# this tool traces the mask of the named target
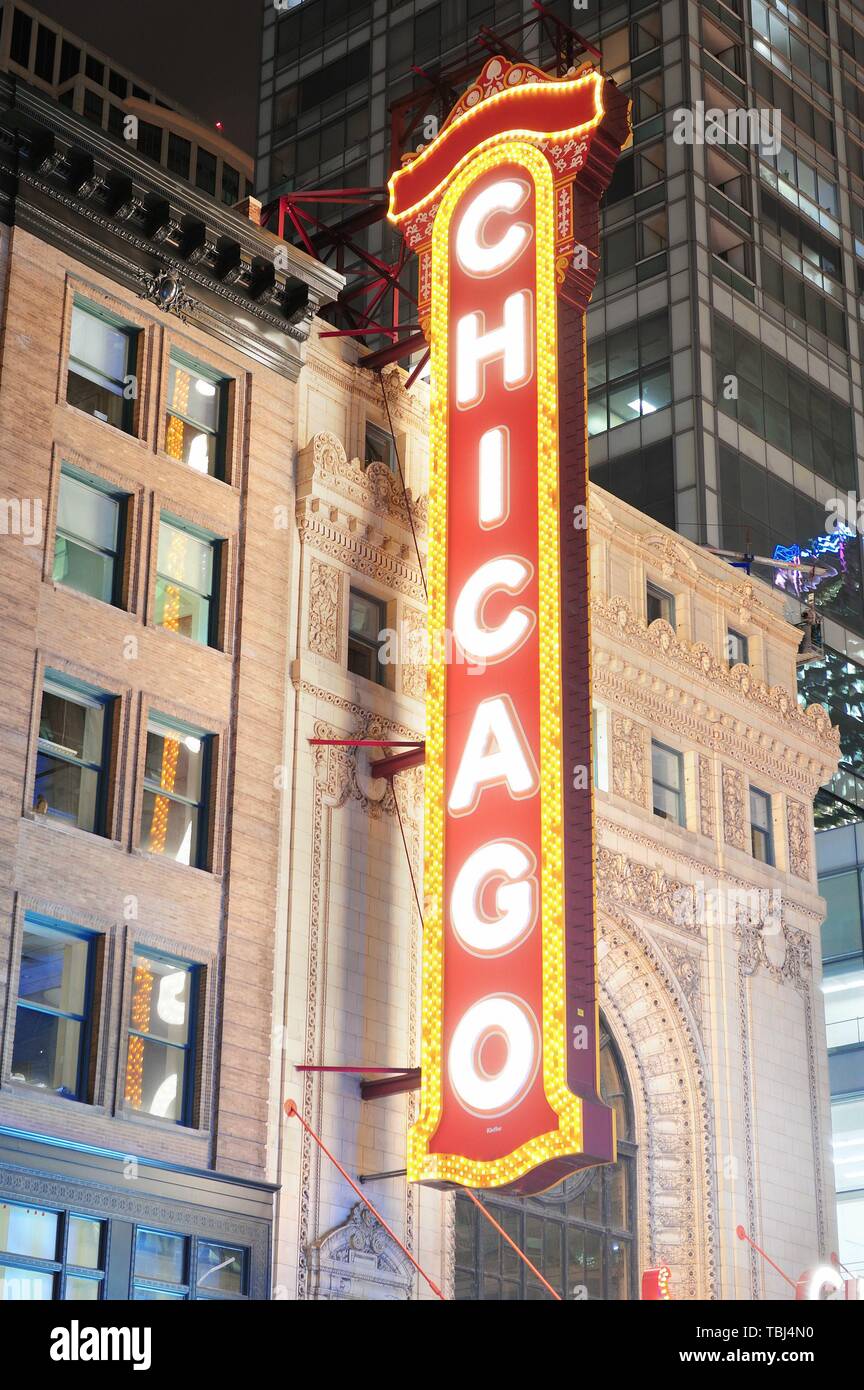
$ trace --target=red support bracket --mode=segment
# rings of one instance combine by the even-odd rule
[[[419,1067],[408,1069],[396,1069],[391,1075],[374,1080],[363,1080],[360,1084],[361,1099],[365,1101],[377,1100],[394,1095],[402,1094],[419,1089],[421,1076]]]
[[[392,779],[394,775],[425,763],[425,743],[419,743],[404,752],[383,757],[372,764],[370,769],[372,777]]]

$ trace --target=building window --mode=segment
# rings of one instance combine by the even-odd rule
[[[62,43],[59,76],[59,83],[62,84],[78,74],[80,70],[81,50],[76,46],[64,39]]]
[[[139,153],[152,159],[156,162],[161,162],[163,129],[158,125],[138,119],[137,149]]]
[[[734,629],[728,627],[726,639],[726,651],[728,664],[730,669],[738,664],[749,665],[749,642],[747,637]]]
[[[671,403],[671,380],[668,360],[670,351],[668,317],[666,312],[638,322],[637,331],[631,326],[594,341],[588,346],[588,433],[592,436],[664,408]]]
[[[21,956],[11,1072],[11,1079],[39,1091],[77,1101],[88,1100],[91,1053],[93,976],[96,936],[77,928],[28,915],[25,921]]]
[[[615,1109],[618,1150],[617,1163],[586,1169],[544,1195],[522,1198],[484,1192],[478,1194],[487,1210],[565,1300],[581,1299],[622,1301],[639,1298],[636,1240],[636,1146],[633,1141],[630,1095],[622,1065],[606,1032],[600,1027],[600,1088],[604,1101]],[[544,1300],[552,1298],[466,1195],[456,1194],[455,1296],[457,1300]]]
[[[104,105],[102,97],[93,92],[89,89],[85,87],[83,99],[83,115],[88,119],[101,126],[103,114]]]
[[[15,1203],[0,1202],[0,1301],[96,1301],[103,1297],[104,1267],[106,1248],[105,1223],[92,1218]]]
[[[136,358],[137,331],[103,314],[95,306],[77,302],[73,307],[67,387],[67,401],[72,405],[127,432],[131,432]]]
[[[107,491],[94,481],[64,469],[61,473],[53,570],[52,577],[55,582],[108,603],[119,604],[122,569],[120,561],[124,515],[124,499]]]
[[[178,863],[202,868],[207,867],[207,819],[211,746],[211,736],[154,713],[148,720],[142,813],[141,848],[152,854],[162,855]]]
[[[49,674],[44,681],[40,714],[37,762],[32,806],[37,813],[96,834],[105,834],[108,743],[112,698],[102,693],[72,686]]]
[[[154,625],[205,645],[215,645],[217,640],[218,605],[214,600],[214,590],[216,586],[220,543],[213,538],[190,529],[164,515],[160,518],[155,595]]]
[[[196,177],[195,181],[198,188],[209,194],[214,195],[216,190],[216,157],[209,152],[199,147],[197,157]]]
[[[654,814],[674,821],[682,826],[686,824],[683,767],[683,759],[680,753],[652,739],[652,773],[653,807]]]
[[[675,628],[675,600],[672,595],[650,582],[646,585],[646,620],[648,625],[659,619],[664,620]]]
[[[224,469],[226,426],[227,382],[197,366],[180,354],[172,352],[169,369],[165,448],[169,456],[185,463],[196,471],[222,477]]]
[[[53,83],[53,77],[56,48],[56,32],[40,24],[37,31],[34,69],[35,75],[47,83]]]
[[[91,54],[86,54],[85,61],[85,73],[88,79],[100,86],[105,86],[105,69],[104,64]]]
[[[760,862],[770,865],[774,865],[773,835],[771,813],[771,796],[751,786],[750,793],[751,842],[753,857]]]
[[[382,635],[386,626],[386,603],[352,588],[350,592],[348,647],[348,670],[354,674],[383,685],[385,681],[385,670],[380,658],[380,654],[384,639]]]
[[[141,949],[134,950],[132,985],[124,1096],[126,1105],[135,1112],[185,1125],[193,1123],[195,1075],[195,1042],[199,967]]]
[[[10,59],[22,68],[29,68],[32,31],[32,18],[16,7],[13,12],[12,30],[10,48]]]
[[[133,1299],[137,1301],[246,1298],[248,1292],[248,1250],[198,1238],[138,1227],[136,1232],[133,1274]]]
[[[240,191],[240,173],[230,165],[223,163],[222,176],[221,199],[224,204],[232,206],[239,201]]]
[[[185,179],[189,178],[191,151],[191,142],[169,131],[168,138],[167,165],[169,171]]]
[[[370,463],[376,462],[385,464],[394,474],[397,470],[393,437],[390,433],[368,421],[365,428],[365,454],[364,463],[367,468]]]

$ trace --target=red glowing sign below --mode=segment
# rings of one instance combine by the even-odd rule
[[[431,345],[430,628],[425,827],[426,843],[421,1113],[409,1136],[409,1179],[536,1192],[561,1180],[569,1171],[615,1157],[614,1120],[598,1096],[598,1030],[594,933],[584,343],[584,311],[597,268],[597,207],[628,129],[626,98],[592,68],[556,82],[535,69],[494,58],[454,109],[435,141],[392,177],[390,214],[420,257],[420,311]]]

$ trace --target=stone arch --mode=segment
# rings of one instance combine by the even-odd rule
[[[638,1146],[638,1235],[641,1268],[667,1263],[673,1272],[672,1292],[675,1297],[702,1299],[717,1297],[717,1234],[713,1131],[706,1060],[693,1007],[662,952],[641,927],[616,904],[598,903],[600,939],[598,949],[599,1002],[609,1031],[618,1048],[629,1079],[633,1101],[635,1133]]]

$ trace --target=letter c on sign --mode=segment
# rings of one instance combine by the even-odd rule
[[[484,276],[496,274],[514,262],[530,240],[533,230],[528,222],[518,222],[510,225],[502,237],[491,246],[485,239],[485,223],[495,212],[516,212],[528,197],[529,189],[525,183],[514,179],[503,179],[485,188],[472,199],[461,218],[456,236],[456,253],[462,267],[469,275]]]
[[[454,1029],[448,1055],[448,1074],[455,1094],[466,1110],[477,1115],[489,1117],[503,1114],[515,1107],[528,1092],[536,1076],[540,1058],[540,1035],[536,1020],[526,1004],[512,995],[488,995],[469,1007]],[[505,1052],[503,1064],[494,1071],[484,1054],[489,1046],[500,1048],[502,1044]]]
[[[453,616],[454,634],[466,658],[478,663],[501,661],[514,654],[522,645],[534,627],[535,618],[531,610],[521,606],[513,608],[502,623],[495,627],[486,627],[483,616],[484,606],[493,593],[504,592],[515,596],[524,590],[533,576],[533,567],[524,559],[514,556],[503,556],[483,563],[465,583],[455,604]]]

